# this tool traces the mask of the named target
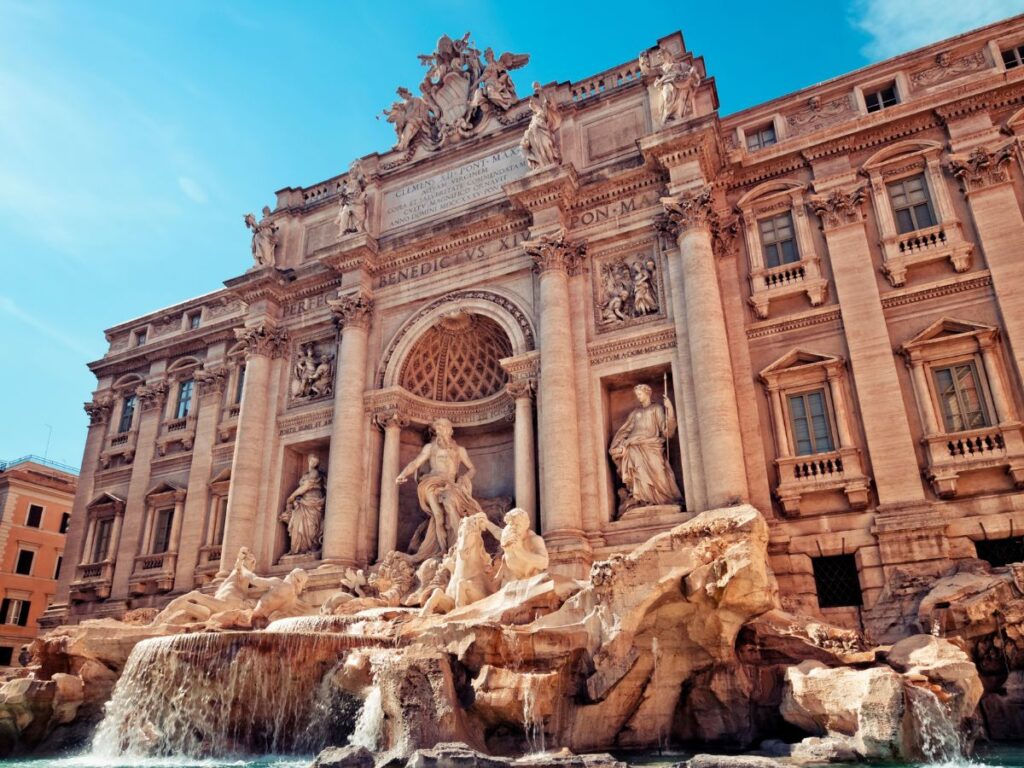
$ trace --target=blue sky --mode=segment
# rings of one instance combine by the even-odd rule
[[[1024,0],[853,0],[848,3],[744,2],[508,2],[221,2],[211,0],[108,2],[0,0],[0,340],[0,460],[48,450],[49,458],[78,465],[88,425],[81,407],[96,383],[84,364],[104,354],[103,328],[213,289],[250,266],[249,240],[241,214],[272,203],[275,189],[311,184],[345,170],[352,158],[392,146],[391,126],[376,117],[391,101],[396,85],[416,86],[423,75],[415,54],[431,52],[438,35],[472,31],[477,46],[532,54],[529,66],[514,76],[522,94],[532,81],[577,80],[628,60],[666,34],[681,29],[689,49],[705,57],[725,114],[1023,10]]]

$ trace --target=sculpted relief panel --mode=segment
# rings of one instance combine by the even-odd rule
[[[665,317],[664,306],[663,276],[659,262],[651,248],[637,252],[613,254],[596,258],[592,274],[595,314],[598,331],[604,332],[632,326],[652,320]]]
[[[326,351],[328,344],[311,341],[300,344],[291,371],[290,392],[293,403],[303,403],[332,396],[335,375],[334,366],[334,355]]]

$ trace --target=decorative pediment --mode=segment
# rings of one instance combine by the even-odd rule
[[[791,180],[773,180],[758,185],[743,195],[736,203],[736,207],[742,210],[748,209],[765,200],[785,195],[792,199],[802,197],[807,191],[807,185]]]
[[[831,367],[844,365],[843,358],[836,356],[819,354],[800,349],[794,348],[760,372],[760,378],[766,382],[788,372],[800,371],[812,367]]]
[[[146,498],[152,502],[164,497],[168,500],[173,499],[178,500],[179,497],[183,498],[186,492],[185,488],[176,484],[166,481],[160,481],[149,490],[146,494]]]
[[[103,511],[110,509],[116,512],[124,509],[125,503],[124,499],[108,492],[102,492],[86,505],[86,509],[91,512],[96,511]]]
[[[909,161],[922,156],[941,153],[944,147],[939,143],[930,141],[909,140],[888,145],[874,154],[863,164],[862,169],[867,172],[903,161]]]
[[[924,330],[902,346],[905,351],[921,345],[946,339],[950,337],[958,337],[983,335],[987,336],[996,333],[997,329],[993,326],[950,318],[941,318],[930,325]]]

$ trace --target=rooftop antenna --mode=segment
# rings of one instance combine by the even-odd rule
[[[48,434],[43,458],[46,459],[48,458],[48,453],[52,435],[53,428],[52,425],[44,424],[48,429]]]

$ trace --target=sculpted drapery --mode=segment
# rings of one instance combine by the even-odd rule
[[[301,477],[298,485],[285,502],[285,509],[280,519],[287,524],[289,543],[288,555],[308,554],[317,551],[321,546],[323,534],[323,519],[325,504],[325,490],[323,473],[319,469],[319,459],[314,455],[309,455],[307,472]]]

